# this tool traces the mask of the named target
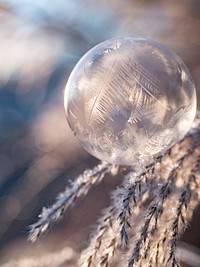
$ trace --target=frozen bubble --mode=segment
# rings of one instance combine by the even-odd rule
[[[147,163],[152,160],[152,157],[161,154],[178,141],[183,138],[190,128],[195,116],[196,110],[196,91],[190,74],[186,66],[178,56],[160,43],[151,40],[132,38],[119,38],[106,41],[94,47],[82,57],[75,67],[70,76],[66,86],[64,99],[67,118],[70,126],[75,135],[86,150],[97,158],[112,163],[122,165],[136,165],[140,162]]]

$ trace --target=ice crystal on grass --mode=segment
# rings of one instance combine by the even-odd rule
[[[110,206],[103,211],[102,217],[100,217],[92,234],[87,248],[83,251],[77,266],[84,267],[101,266],[99,267],[118,266],[138,267],[153,266],[151,267],[164,266],[175,267],[179,266],[179,259],[176,252],[180,235],[187,226],[195,208],[198,205],[200,198],[200,134],[199,119],[196,119],[195,126],[190,132],[182,141],[175,145],[152,163],[143,169],[140,174],[136,174],[131,168],[127,168],[122,184],[112,193]],[[31,232],[30,239],[34,241],[53,223],[58,220],[65,210],[69,207],[80,197],[87,194],[88,190],[95,184],[102,181],[103,176],[111,172],[117,174],[118,169],[111,165],[103,162],[91,170],[85,172],[77,178],[72,185],[65,190],[58,198],[55,204],[50,208],[42,212],[41,216],[39,221],[31,226]]]
[[[42,212],[39,216],[40,219],[37,222],[30,226],[30,232],[29,239],[34,242],[40,235],[46,232],[50,225],[58,221],[62,216],[66,209],[73,205],[78,198],[84,195],[86,195],[90,188],[94,185],[98,183],[102,180],[106,173],[110,173],[112,170],[112,165],[107,163],[103,162],[90,170],[86,170],[82,175],[80,175],[76,178],[75,182],[71,184],[71,187],[67,187],[64,192],[60,193],[57,198],[55,203],[49,208],[43,208]]]

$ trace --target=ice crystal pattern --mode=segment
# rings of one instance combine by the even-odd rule
[[[66,113],[69,124],[77,138],[86,150],[99,159],[112,163],[122,165],[135,165],[139,162],[144,164],[150,161],[152,157],[161,153],[178,141],[183,138],[190,128],[194,118],[196,110],[196,97],[195,88],[192,79],[188,70],[180,58],[167,48],[159,43],[146,39],[120,38],[106,41],[93,48],[81,58],[70,75],[65,91],[65,105]]]

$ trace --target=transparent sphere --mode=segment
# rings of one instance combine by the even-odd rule
[[[196,91],[190,74],[186,66],[178,56],[166,47],[157,42],[148,39],[128,38],[119,38],[105,41],[94,47],[82,57],[73,70],[66,85],[64,100],[67,118],[69,124],[75,135],[86,150],[99,159],[112,163],[122,165],[136,165],[142,162],[143,164],[151,161],[153,156],[161,154],[175,143],[184,137],[190,128],[196,113]]]

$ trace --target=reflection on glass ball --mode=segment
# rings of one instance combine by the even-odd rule
[[[75,135],[86,150],[97,158],[112,163],[122,165],[136,165],[140,162],[147,163],[152,160],[152,157],[161,154],[175,143],[184,137],[190,128],[196,113],[196,91],[190,73],[180,58],[169,49],[157,42],[145,39],[129,38],[119,38],[106,41],[94,47],[82,57],[75,67],[70,76],[66,86],[64,99],[67,118],[70,126]]]

